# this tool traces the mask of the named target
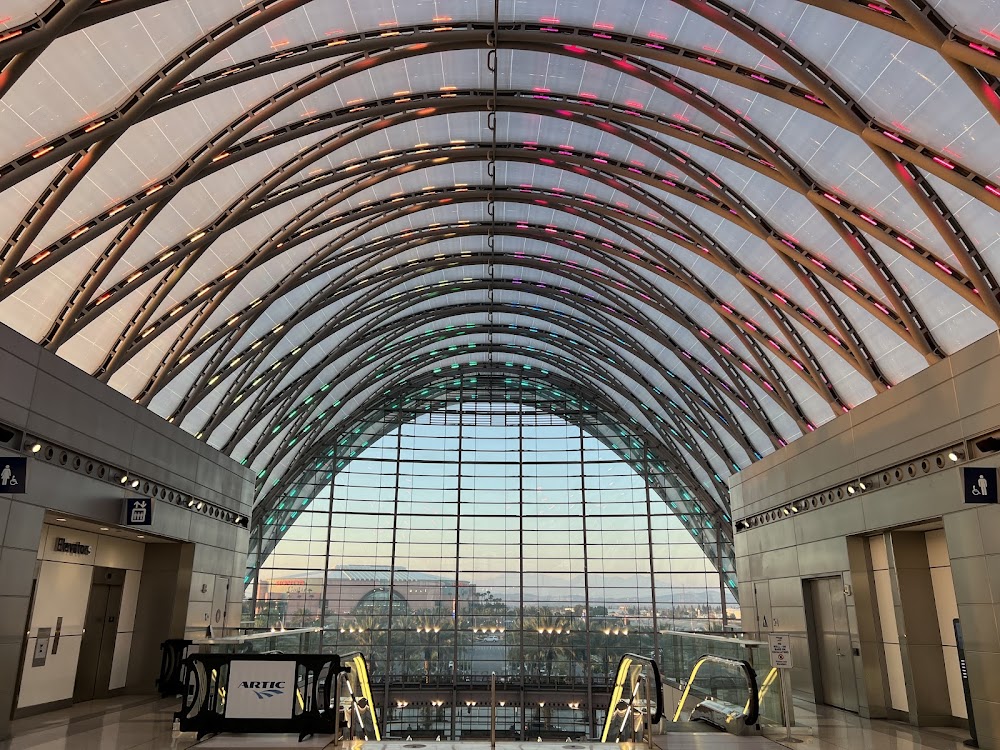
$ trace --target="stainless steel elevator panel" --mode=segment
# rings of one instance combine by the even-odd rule
[[[817,702],[856,712],[859,708],[846,602],[842,578],[838,576],[808,581],[812,605],[812,631],[816,646],[815,653],[817,663],[812,666],[819,671],[822,695],[817,697]]]
[[[124,572],[105,568],[95,568],[94,575],[88,602],[74,688],[73,701],[79,702],[108,696],[124,582]]]

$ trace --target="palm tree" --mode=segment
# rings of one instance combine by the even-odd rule
[[[553,669],[556,661],[567,661],[574,656],[570,635],[572,631],[571,620],[561,616],[545,613],[540,613],[534,616],[525,618],[523,636],[525,647],[525,660],[529,663],[539,664],[545,662],[547,676],[553,676]]]

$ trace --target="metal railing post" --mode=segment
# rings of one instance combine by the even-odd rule
[[[644,686],[645,700],[646,704],[645,711],[647,742],[649,750],[653,750],[653,731],[652,719],[653,713],[650,700],[650,689],[648,676],[643,680]]]
[[[339,747],[340,736],[340,712],[341,708],[340,703],[341,683],[343,678],[343,674],[338,674],[335,680],[334,693],[334,709],[335,713],[334,730],[334,744]]]
[[[491,685],[490,706],[491,710],[490,729],[490,734],[491,750],[496,750],[496,744],[496,674],[494,671],[491,676]]]

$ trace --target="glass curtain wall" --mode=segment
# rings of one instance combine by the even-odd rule
[[[739,608],[695,538],[617,448],[591,436],[579,420],[520,403],[479,403],[472,401],[429,412],[394,426],[321,484],[298,489],[300,508],[249,587],[245,616],[257,628],[324,626],[324,651],[363,651],[389,710],[388,727],[395,736],[472,736],[489,723],[483,688],[494,672],[502,690],[516,690],[497,723],[515,736],[560,733],[560,738],[587,732],[603,693],[623,653],[657,654],[658,632],[671,629],[714,631],[739,628]],[[559,690],[559,700],[548,703],[524,698],[531,690]],[[624,435],[621,445],[641,445],[635,435]],[[412,700],[417,687],[427,699],[421,707]]]

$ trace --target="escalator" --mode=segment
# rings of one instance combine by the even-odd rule
[[[376,712],[366,660],[361,653],[355,652],[341,656],[341,663],[349,667],[350,671],[341,675],[337,686],[336,695],[339,703],[338,720],[338,735],[343,739],[349,739],[381,741],[382,737]]]
[[[640,742],[649,739],[650,728],[660,723],[664,712],[664,694],[658,666],[654,660],[633,654],[626,654],[620,660],[601,736],[601,742]]]
[[[657,663],[650,658],[627,653],[620,661],[600,738],[602,742],[648,742],[651,734],[678,732],[725,732],[739,735],[759,732],[762,701],[775,683],[777,672],[773,668],[759,685],[755,670],[748,662],[705,654],[696,659],[686,678],[678,682],[662,679]]]

